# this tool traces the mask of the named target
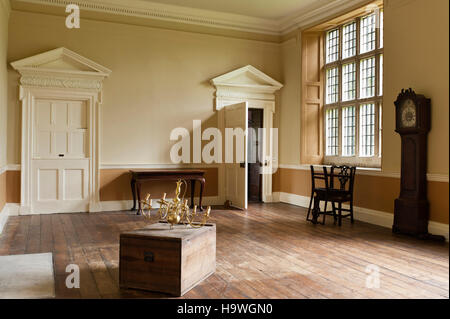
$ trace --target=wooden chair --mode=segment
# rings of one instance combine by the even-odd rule
[[[325,219],[326,215],[333,215],[334,219],[336,220],[335,210],[327,211],[327,205],[329,201],[329,178],[325,166],[322,168],[324,172],[316,172],[313,165],[310,165],[311,173],[311,196],[309,206],[308,208],[307,221],[310,221],[316,224],[319,216],[321,213],[323,216],[322,224],[325,224]],[[324,212],[320,212],[320,204],[321,200],[325,202]],[[318,187],[316,183],[321,181],[323,181],[325,187]]]
[[[345,166],[332,166],[331,171],[329,176],[330,180],[330,188],[328,196],[332,203],[332,207],[334,212],[336,213],[336,209],[335,204],[337,203],[338,207],[337,209],[338,225],[341,226],[342,224],[342,218],[350,217],[352,223],[354,222],[353,207],[353,198],[354,182],[356,170],[356,167],[352,167],[343,165]],[[339,182],[339,188],[334,188],[334,184],[336,177]],[[349,203],[349,208],[342,208],[342,204],[347,202]],[[342,212],[348,212],[348,214],[342,216]]]
[[[342,166],[332,166],[329,173],[326,166],[323,167],[323,173],[314,172],[313,166],[311,164],[312,188],[312,192],[308,211],[307,220],[317,223],[317,220],[320,214],[323,214],[323,219],[322,224],[325,224],[325,219],[326,215],[333,215],[335,223],[337,220],[340,227],[342,224],[342,218],[350,217],[352,223],[354,222],[353,211],[353,192],[356,167]],[[324,180],[325,187],[316,187],[315,180]],[[320,210],[320,202],[325,201],[325,205],[323,213]],[[332,206],[332,211],[328,211],[326,210],[328,202],[331,202]],[[346,202],[349,202],[349,208],[342,208],[342,203]],[[339,188],[334,188],[335,180],[336,178],[339,182]],[[314,207],[311,210],[311,206],[314,201]],[[345,215],[342,215],[342,212],[349,212]],[[308,218],[312,213],[312,219]],[[336,209],[336,203],[338,207]]]

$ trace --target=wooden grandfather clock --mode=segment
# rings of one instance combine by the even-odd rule
[[[399,198],[395,199],[393,233],[409,234],[423,238],[438,237],[428,234],[429,204],[427,197],[427,180],[426,176],[427,168],[427,136],[431,126],[431,100],[422,95],[416,94],[411,88],[407,90],[402,90],[394,103],[396,108],[396,132],[401,135],[401,189]]]

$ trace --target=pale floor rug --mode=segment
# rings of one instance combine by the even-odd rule
[[[40,254],[28,254],[18,255],[0,256],[0,299],[19,299],[42,298],[55,298],[55,287],[53,267],[53,258],[52,253],[42,253]]]

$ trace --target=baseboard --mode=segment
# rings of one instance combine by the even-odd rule
[[[357,220],[384,227],[391,228],[393,224],[393,214],[388,213],[380,211],[359,207],[354,206],[354,218]],[[309,205],[310,197],[293,194],[289,193],[281,192],[279,194],[280,203],[281,202],[287,203],[307,208]],[[429,221],[429,233],[436,235],[441,235],[445,237],[448,242],[449,240],[449,225],[432,221]],[[348,205],[343,205],[344,208],[348,208]],[[323,209],[323,203],[321,203],[321,209]]]
[[[7,222],[9,216],[9,212],[6,203],[0,212],[0,234],[2,233],[3,229]]]
[[[133,204],[133,200],[122,200],[120,201],[101,201],[101,211],[105,212],[112,211],[123,211],[130,210]],[[203,197],[203,202],[202,204],[204,208],[204,206],[213,205],[220,205],[224,204],[220,200],[218,196],[205,196],[207,197]],[[154,199],[152,205],[153,203],[153,208],[159,208],[159,203],[158,205],[157,200]],[[198,203],[198,198],[195,198],[195,202]],[[172,199],[167,199],[170,200]]]
[[[276,202],[280,202],[280,192],[273,192],[272,195],[271,202],[276,203]]]
[[[19,204],[11,203],[6,203],[0,213],[0,234],[1,234],[4,228],[7,223],[9,216],[17,216],[19,211]]]

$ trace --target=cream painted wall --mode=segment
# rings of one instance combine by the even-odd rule
[[[66,30],[63,17],[12,11],[10,21],[8,60],[10,62],[58,47],[64,46],[111,69],[113,74],[104,82],[104,99],[102,107],[102,117],[101,162],[110,164],[149,163],[157,164],[170,162],[169,152],[170,148],[169,136],[172,129],[181,126],[192,130],[192,119],[200,119],[204,121],[204,127],[217,125],[217,117],[214,111],[214,88],[208,83],[211,78],[248,64],[252,65],[279,81],[281,72],[279,45],[255,41],[121,24],[81,19],[81,29]],[[20,163],[20,106],[17,98],[18,88],[18,75],[10,67],[9,76],[8,106],[10,113],[8,120],[12,123],[8,128],[8,164]]]
[[[429,134],[428,173],[441,174],[448,174],[449,170],[449,0],[431,0],[427,1],[419,0],[385,0],[384,18],[385,32],[384,66],[383,149],[382,167],[384,171],[400,172],[400,147],[401,143],[399,135],[394,132],[395,126],[395,118],[393,102],[402,88],[413,88],[416,92],[431,98],[432,104],[432,129]]]
[[[7,66],[6,62],[7,58],[8,34],[8,23],[9,13],[10,9],[7,0],[0,0],[0,72],[0,169],[7,164],[7,150],[6,146],[7,136]]]
[[[282,76],[282,82],[285,85],[281,91],[280,105],[278,115],[279,139],[279,162],[282,164],[300,164],[300,99],[301,77],[300,50],[300,45],[297,41],[297,38],[292,38],[281,44]]]

